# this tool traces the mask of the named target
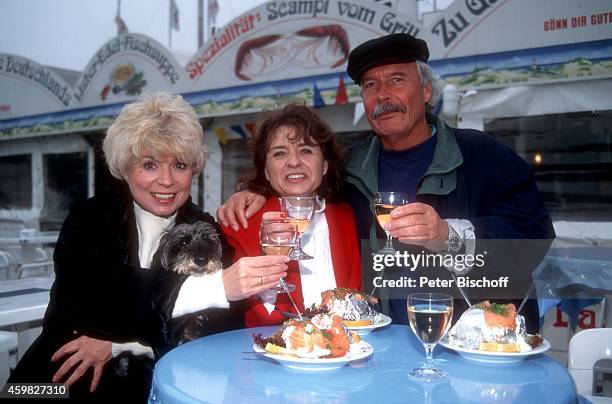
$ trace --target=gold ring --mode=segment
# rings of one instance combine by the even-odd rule
[[[258,278],[259,278],[259,286],[262,286],[263,284],[263,279],[260,275]]]

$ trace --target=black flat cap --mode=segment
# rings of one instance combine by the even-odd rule
[[[372,68],[384,65],[399,63],[406,63],[418,60],[425,62],[429,59],[429,51],[425,41],[404,33],[396,33],[377,38],[364,42],[351,51],[348,61],[347,72],[352,79],[357,83],[359,83],[363,74],[368,70]]]

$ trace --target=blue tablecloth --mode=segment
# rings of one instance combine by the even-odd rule
[[[565,368],[545,355],[536,355],[516,364],[498,365],[471,362],[442,347],[436,347],[435,355],[438,365],[449,373],[450,377],[446,382],[433,384],[415,381],[408,376],[408,371],[420,365],[424,358],[424,349],[407,326],[393,325],[364,336],[374,346],[374,354],[366,362],[331,371],[313,372],[291,370],[271,361],[263,360],[252,352],[252,333],[258,332],[266,336],[274,331],[274,326],[240,330],[214,335],[190,342],[169,352],[156,364],[150,402],[161,403],[283,403],[291,402],[310,403],[426,403],[574,403],[577,398],[573,380]]]
[[[575,330],[578,320],[579,312],[586,307],[598,303],[608,294],[612,293],[612,249],[601,247],[577,247],[573,248],[552,248],[536,270],[533,275],[536,287],[540,310],[540,317],[543,318],[547,311],[559,305],[564,312],[569,316],[571,328]]]

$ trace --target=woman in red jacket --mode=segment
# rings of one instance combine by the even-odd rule
[[[229,243],[235,248],[235,258],[261,255],[259,229],[262,217],[267,212],[281,212],[279,196],[317,196],[325,200],[320,209],[314,214],[309,227],[302,236],[302,249],[314,259],[290,262],[286,281],[296,286],[291,296],[300,310],[320,302],[320,292],[337,287],[361,289],[361,268],[358,244],[352,210],[348,205],[338,202],[341,192],[343,172],[342,159],[338,145],[330,128],[312,109],[304,105],[291,104],[279,109],[264,113],[252,140],[252,148],[255,171],[245,184],[249,190],[266,196],[267,200],[263,208],[249,219],[247,228],[236,231],[229,227],[223,227]],[[250,298],[244,321],[248,327],[279,324],[287,318],[281,312],[296,312],[287,294],[269,291]]]

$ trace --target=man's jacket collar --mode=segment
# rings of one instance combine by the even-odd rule
[[[437,139],[433,160],[422,179],[418,194],[448,195],[456,188],[457,179],[456,170],[463,162],[463,157],[452,131],[443,121],[438,119],[436,123]],[[378,160],[381,144],[378,137],[373,132],[371,135],[351,150],[349,160],[346,167],[347,181],[356,186],[367,198],[372,198],[378,187],[377,181],[378,177]]]
[[[463,157],[453,132],[440,118],[436,121],[437,137],[437,141],[432,162],[423,177],[417,193],[422,194],[447,195],[456,189],[457,181],[457,175],[456,170],[463,162]]]

